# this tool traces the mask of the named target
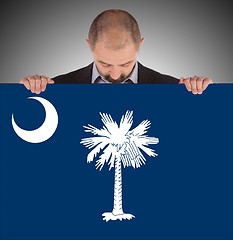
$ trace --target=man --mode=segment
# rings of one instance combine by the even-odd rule
[[[138,54],[144,40],[141,36],[140,30],[137,21],[126,11],[113,9],[104,11],[95,18],[89,30],[88,39],[86,42],[94,57],[94,62],[86,67],[64,75],[58,76],[52,79],[48,77],[36,75],[25,77],[19,82],[25,85],[26,88],[34,93],[38,94],[45,91],[47,84],[64,84],[100,84],[114,83],[130,84],[128,83],[141,84],[185,84],[188,91],[192,91],[195,94],[201,94],[206,89],[208,85],[213,83],[211,79],[204,77],[181,78],[180,80],[170,76],[161,74],[140,64],[137,60]]]

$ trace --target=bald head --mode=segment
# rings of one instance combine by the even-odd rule
[[[134,17],[127,12],[122,10],[110,9],[112,10],[107,10],[98,15],[94,20],[90,28],[88,37],[90,46],[93,51],[97,42],[101,41],[107,49],[117,50],[126,47],[128,44],[134,42],[136,49],[139,49],[141,41],[141,36],[139,27],[137,22]]]

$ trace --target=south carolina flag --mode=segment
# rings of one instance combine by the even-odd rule
[[[167,239],[232,239],[232,142],[233,84],[212,85],[201,95],[194,95],[188,92],[183,85],[49,85],[46,91],[39,95],[32,94],[21,85],[2,85],[0,87],[0,156],[1,175],[0,198],[0,235],[2,240],[83,239]]]

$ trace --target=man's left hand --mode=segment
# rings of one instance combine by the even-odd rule
[[[185,84],[186,87],[188,91],[189,91],[196,95],[197,94],[202,94],[204,90],[208,87],[209,84],[213,84],[213,81],[209,78],[205,77],[201,77],[195,76],[191,78],[186,78],[185,80],[182,76],[179,83],[180,84]]]

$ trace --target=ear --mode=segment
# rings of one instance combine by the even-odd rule
[[[84,40],[86,41],[86,43],[90,50],[91,50],[90,45],[88,39]]]
[[[141,48],[145,39],[146,38],[142,38],[141,41],[140,48]]]

